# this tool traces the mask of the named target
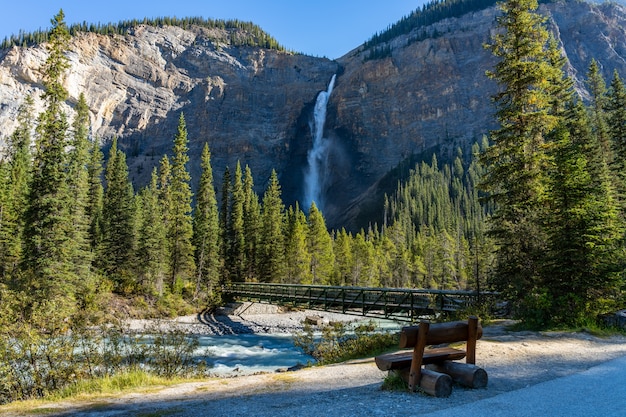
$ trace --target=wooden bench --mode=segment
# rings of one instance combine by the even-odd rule
[[[437,397],[450,396],[453,381],[472,388],[484,388],[487,384],[487,375],[485,371],[475,365],[476,353],[476,341],[482,337],[482,328],[477,317],[471,316],[466,323],[461,321],[435,324],[421,322],[416,326],[403,327],[400,336],[400,348],[414,348],[410,350],[376,356],[375,361],[380,370],[385,371],[395,372],[404,378],[408,385],[410,391],[415,391],[419,387],[426,392]],[[429,345],[437,345],[448,344],[458,342],[466,342],[465,350],[447,346],[445,347],[425,348]],[[452,362],[464,358],[466,363]],[[427,365],[426,369],[422,369],[423,365]]]

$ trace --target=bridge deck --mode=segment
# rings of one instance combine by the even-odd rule
[[[224,294],[235,299],[301,307],[318,310],[338,312],[380,318],[390,318],[407,321],[414,321],[419,318],[439,315],[454,312],[487,299],[493,299],[493,293],[478,293],[470,291],[457,291],[414,289],[352,287],[309,285],[256,283],[232,283],[223,289]]]

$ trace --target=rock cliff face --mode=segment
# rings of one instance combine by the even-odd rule
[[[379,221],[376,215],[365,214],[363,208],[387,172],[415,154],[436,148],[447,153],[472,143],[494,127],[491,97],[498,87],[484,75],[496,63],[483,45],[488,42],[495,28],[496,8],[489,9],[446,20],[419,31],[431,34],[425,40],[410,42],[416,32],[390,41],[391,55],[382,59],[367,59],[370,52],[360,47],[336,61],[257,48],[228,46],[228,33],[219,29],[164,27],[139,27],[127,36],[78,35],[72,41],[72,67],[67,86],[72,97],[68,103],[69,114],[80,92],[84,92],[90,107],[94,137],[107,141],[116,136],[127,153],[132,177],[138,186],[145,183],[153,166],[171,149],[179,113],[185,113],[189,134],[192,177],[199,178],[199,153],[205,141],[210,145],[217,189],[221,187],[221,176],[227,164],[233,169],[237,160],[250,166],[261,193],[272,169],[277,169],[287,204],[302,197],[303,179],[311,138],[309,124],[317,94],[326,88],[332,74],[338,74],[328,106],[325,136],[330,144],[326,168],[328,180],[324,183],[325,203],[323,210],[330,226],[362,226],[364,221]],[[585,95],[583,79],[592,57],[600,62],[605,78],[610,81],[614,68],[626,79],[626,12],[623,6],[569,1],[540,6],[569,61],[567,70],[577,81],[577,88]],[[41,97],[40,68],[47,54],[42,47],[0,51],[0,136],[8,136],[14,128],[16,110],[27,93]]]
[[[496,8],[489,8],[460,18],[447,19],[425,29],[433,36],[422,41],[409,43],[412,34],[394,39],[391,43],[392,56],[382,59],[364,61],[370,52],[358,48],[340,59],[344,72],[338,79],[330,104],[328,129],[349,148],[354,161],[349,174],[337,177],[327,192],[338,197],[348,189],[355,189],[353,204],[326,208],[326,212],[341,225],[362,226],[371,215],[360,211],[368,209],[378,180],[405,158],[437,146],[441,151],[449,154],[458,146],[465,147],[481,137],[494,127],[492,96],[498,87],[484,74],[497,63],[485,47],[495,30]],[[540,6],[540,10],[548,17],[549,28],[559,42],[568,60],[566,71],[575,79],[577,90],[586,97],[584,78],[592,58],[600,62],[606,81],[611,80],[614,69],[626,77],[626,10],[621,6],[605,4],[601,5],[570,1]],[[360,181],[352,182],[355,177]]]
[[[306,154],[307,143],[298,143],[299,131],[308,131],[307,117],[319,91],[323,90],[333,74],[337,72],[339,64],[329,60],[265,49],[246,47],[230,47],[227,41],[231,34],[218,29],[140,26],[128,36],[105,36],[93,34],[82,34],[71,39],[71,68],[66,85],[70,93],[67,111],[70,115],[80,93],[84,93],[91,111],[91,121],[94,138],[107,142],[118,136],[120,147],[127,152],[131,176],[137,185],[146,184],[152,168],[171,149],[180,111],[185,114],[189,134],[192,177],[198,180],[201,149],[206,141],[210,146],[217,187],[221,187],[221,177],[227,164],[233,169],[239,159],[244,166],[249,163],[261,192],[272,169],[276,169],[294,190],[286,194],[293,196],[301,185],[289,180],[284,167],[291,164],[290,156],[295,152]],[[43,46],[29,48],[14,48],[0,53],[0,136],[7,136],[15,129],[15,117],[19,106],[27,94],[35,96],[37,110],[42,110],[40,69],[47,55]]]

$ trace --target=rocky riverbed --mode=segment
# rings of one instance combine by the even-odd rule
[[[142,331],[155,328],[162,331],[173,330],[179,330],[191,335],[210,335],[215,336],[241,334],[290,334],[302,330],[305,319],[314,316],[319,317],[324,323],[337,322],[343,322],[347,323],[359,321],[368,321],[365,317],[329,312],[324,312],[302,309],[294,310],[272,305],[246,302],[239,304],[231,304],[212,312],[204,312],[199,314],[180,317],[173,319],[156,320],[152,319],[130,319],[126,323],[130,331]]]

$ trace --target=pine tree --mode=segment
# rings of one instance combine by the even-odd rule
[[[102,232],[103,236],[99,259],[101,267],[116,284],[116,289],[121,292],[131,292],[136,290],[136,281],[132,272],[135,265],[136,233],[136,214],[133,188],[128,179],[128,170],[125,154],[117,148],[117,142],[115,138],[110,149],[105,175],[106,187],[103,203],[102,221]]]
[[[33,99],[29,95],[20,107],[17,118],[19,126],[10,138],[8,149],[8,160],[3,163],[3,175],[0,179],[3,191],[0,200],[0,282],[9,282],[9,278],[15,275],[22,256],[22,240],[24,228],[24,220],[28,202],[29,187],[31,179],[31,133],[33,126]]]
[[[608,100],[607,107],[612,147],[615,157],[611,168],[618,180],[618,191],[622,207],[626,207],[626,89],[622,80],[615,70],[611,83],[611,87],[608,96]]]
[[[540,324],[547,322],[569,325],[582,325],[589,314],[598,312],[590,309],[595,299],[608,295],[616,289],[620,261],[618,244],[623,231],[618,218],[618,212],[610,173],[602,152],[602,146],[591,128],[583,105],[579,103],[572,108],[567,122],[557,129],[553,149],[554,163],[548,188],[549,204],[548,226],[549,246],[543,285],[549,308],[536,310],[528,314],[545,314],[546,317],[536,317]]]
[[[591,97],[590,110],[590,120],[592,131],[596,137],[596,141],[600,144],[600,150],[606,162],[611,164],[613,159],[608,127],[605,115],[605,110],[607,106],[606,87],[606,83],[601,73],[597,62],[594,58],[589,67],[587,75],[587,83]]]
[[[231,178],[230,171],[228,166],[226,166],[223,176],[221,195],[219,218],[219,224],[221,247],[220,255],[222,260],[222,269],[221,273],[222,277],[221,281],[225,284],[230,283],[229,269],[229,265],[227,265],[228,255],[228,249],[230,246],[230,237],[228,232],[230,225],[230,208],[231,194],[230,196]]]
[[[343,227],[335,236],[333,248],[333,252],[336,258],[335,267],[335,277],[333,280],[333,285],[340,285],[344,286],[349,285],[357,285],[352,281],[354,264],[352,245],[353,240],[352,235],[347,232]]]
[[[89,190],[89,201],[86,209],[86,213],[90,220],[89,237],[92,251],[95,252],[102,242],[102,216],[104,191],[102,183],[103,161],[103,155],[97,140],[94,140],[91,147],[89,158],[88,172]]]
[[[386,234],[387,227],[380,233],[376,233],[373,239],[374,251],[374,265],[373,263],[375,282],[376,280],[381,287],[389,287],[393,286],[392,279],[391,280],[392,274],[391,268],[392,262],[392,254],[396,251],[392,241]]]
[[[244,282],[246,274],[246,238],[244,226],[244,209],[245,199],[241,166],[239,162],[237,162],[231,186],[231,193],[230,216],[228,224],[229,245],[227,254],[226,263],[228,267],[231,282]]]
[[[332,283],[332,276],[334,268],[335,259],[333,249],[332,239],[326,227],[325,221],[322,214],[317,208],[313,201],[309,210],[308,225],[309,223],[308,248],[311,258],[310,270],[312,275],[312,284],[320,285],[328,285]]]
[[[156,294],[162,297],[165,277],[167,273],[167,244],[166,229],[163,220],[163,208],[159,201],[158,176],[156,168],[153,168],[150,185],[142,190],[139,195],[141,210],[141,217],[138,234],[137,263],[139,278],[139,283],[143,290],[149,294]]]
[[[561,71],[553,71],[553,78],[549,79],[550,84],[551,114],[560,118],[565,117],[568,105],[572,100],[574,89],[574,83],[572,79]],[[568,62],[567,57],[563,55],[555,38],[551,34],[548,43],[547,60],[554,68],[561,69],[565,68]]]
[[[161,207],[161,221],[166,232],[165,246],[164,250],[166,262],[166,268],[169,273],[169,260],[171,257],[171,243],[167,237],[171,222],[170,216],[172,204],[171,185],[171,166],[170,161],[167,155],[163,155],[159,163],[157,184],[158,182],[158,200]],[[162,293],[163,285],[159,284],[159,293]]]
[[[387,260],[390,273],[386,285],[398,288],[407,287],[413,272],[413,266],[411,262],[411,255],[409,251],[410,245],[406,244],[411,240],[406,237],[406,230],[409,222],[406,218],[396,222],[392,225],[385,229],[385,235],[388,251],[387,256]]]
[[[281,197],[281,190],[276,172],[273,170],[271,174],[268,186],[264,194],[262,204],[261,225],[262,223],[261,235],[259,273],[261,282],[279,282],[284,279],[285,269],[285,248],[284,237],[285,209]]]
[[[220,283],[219,279],[221,266],[220,247],[219,215],[217,207],[217,201],[213,181],[213,176],[209,148],[206,143],[202,151],[201,164],[202,172],[196,199],[196,205],[193,222],[196,272],[196,286],[194,298],[207,301],[216,297]]]
[[[95,291],[95,282],[91,270],[92,256],[89,232],[91,221],[88,216],[89,196],[90,189],[88,168],[89,160],[89,110],[84,96],[82,93],[76,106],[76,115],[73,125],[73,136],[71,142],[71,150],[68,154],[68,182],[69,192],[72,197],[69,202],[69,213],[73,227],[70,232],[70,261],[74,271],[80,279],[79,283],[82,302]]]
[[[12,275],[13,267],[10,258],[9,249],[12,245],[11,242],[14,236],[12,232],[14,227],[9,216],[12,204],[9,198],[10,190],[10,171],[9,162],[0,158],[0,289],[3,284],[8,284]]]
[[[61,107],[68,95],[63,85],[69,62],[65,54],[68,48],[69,34],[65,23],[62,9],[52,20],[52,29],[49,37],[48,50],[49,54],[43,69],[46,110],[40,115],[37,132],[36,147],[33,164],[33,176],[24,231],[24,267],[26,271],[23,287],[33,294],[33,300],[52,300],[64,314],[72,313],[74,308],[74,293],[78,277],[71,271],[68,246],[70,242],[72,225],[68,207],[69,198],[67,185],[66,160],[66,153],[68,126],[67,118]]]
[[[287,215],[287,228],[285,246],[285,259],[286,265],[285,282],[295,284],[311,284],[312,278],[310,270],[311,258],[309,253],[307,244],[308,226],[306,216],[297,203],[295,207],[289,207]]]
[[[245,169],[243,184],[244,202],[243,210],[244,216],[245,255],[246,266],[245,269],[245,281],[254,282],[258,281],[258,268],[259,258],[258,254],[260,241],[261,217],[261,209],[258,197],[254,190],[254,184],[251,169],[247,165]]]
[[[351,285],[370,287],[376,287],[380,285],[375,275],[375,270],[374,265],[375,261],[374,256],[374,246],[371,240],[367,239],[363,230],[355,235],[355,237],[352,245],[354,263],[351,280]]]
[[[193,229],[192,225],[191,206],[192,195],[190,185],[190,176],[186,166],[189,160],[188,153],[188,143],[186,125],[182,112],[179,118],[178,130],[174,141],[170,189],[171,197],[171,204],[169,208],[168,240],[170,245],[170,284],[173,291],[180,285],[184,285],[195,274],[194,251],[192,243]]]
[[[501,91],[494,96],[500,128],[490,134],[493,144],[483,155],[482,161],[487,169],[483,188],[490,193],[490,197],[496,208],[490,222],[492,235],[499,245],[495,286],[516,301],[525,300],[532,305],[536,296],[536,282],[541,279],[541,265],[546,246],[546,233],[541,226],[545,211],[543,203],[546,165],[545,143],[546,135],[558,124],[558,117],[552,113],[554,82],[563,78],[560,68],[555,67],[547,43],[550,37],[544,26],[545,19],[536,12],[537,0],[510,0],[498,5],[503,13],[497,19],[499,31],[493,38],[490,47],[494,55],[500,59],[493,72],[487,74],[501,85]]]

